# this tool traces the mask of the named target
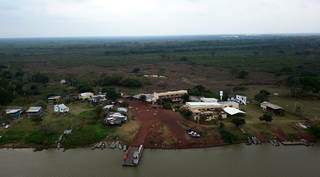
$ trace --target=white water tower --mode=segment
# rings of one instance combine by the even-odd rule
[[[220,99],[222,102],[223,96],[223,91],[220,91]]]

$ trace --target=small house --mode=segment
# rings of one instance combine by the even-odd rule
[[[60,102],[61,100],[61,96],[52,96],[48,97],[48,102],[52,104],[55,104]]]
[[[235,100],[239,103],[243,105],[246,105],[247,103],[247,97],[245,96],[240,95],[236,95]]]
[[[264,111],[268,111],[278,115],[283,115],[284,113],[284,109],[281,107],[275,104],[273,104],[269,102],[265,101],[266,102],[262,102],[260,105],[260,106]]]
[[[107,105],[102,108],[105,110],[109,110],[113,109],[114,105]]]
[[[79,95],[79,99],[82,100],[89,100],[95,95],[91,92],[84,92],[86,93],[82,93]]]
[[[66,113],[70,111],[69,107],[65,106],[67,105],[61,104],[57,104],[59,105],[54,105],[54,112],[57,113]]]
[[[60,79],[60,84],[63,85],[67,83],[68,82],[64,79],[62,79],[61,81]]]
[[[108,125],[120,125],[125,122],[127,121],[127,116],[124,115],[120,113],[116,112],[117,113],[112,113],[108,114],[106,118],[105,119],[105,123]]]
[[[90,100],[91,100],[92,103],[99,103],[107,101],[106,96],[105,94],[101,94],[99,95],[93,95]]]
[[[21,115],[23,112],[22,108],[9,108],[5,110],[6,116],[10,118],[17,119],[21,117]]]
[[[42,107],[38,106],[39,107],[30,107],[26,112],[28,117],[31,118],[38,118],[42,117],[43,113],[43,111]]]
[[[121,113],[126,114],[128,113],[128,109],[124,107],[119,107],[118,106],[117,111]]]

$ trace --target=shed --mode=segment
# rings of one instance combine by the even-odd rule
[[[31,107],[26,111],[27,115],[29,118],[38,117],[42,117],[43,113],[43,111],[42,107],[38,106],[39,107]]]
[[[118,112],[126,114],[128,111],[128,109],[124,107],[121,107],[117,108],[117,110]]]
[[[48,98],[48,102],[51,103],[57,103],[61,100],[61,96],[51,96],[49,97]]]
[[[260,106],[264,111],[268,111],[272,112],[276,114],[279,114],[280,115],[284,113],[284,109],[282,107],[272,103],[265,101],[266,102],[262,102],[260,105]]]
[[[120,113],[116,112],[117,113],[110,113],[105,119],[105,123],[108,125],[119,125],[127,121],[127,116],[124,115]]]
[[[66,113],[70,111],[69,107],[68,107],[64,104],[57,104],[59,105],[54,105],[54,112],[57,113]]]
[[[6,115],[11,118],[17,119],[20,118],[21,115],[23,111],[22,108],[9,108],[5,110]]]

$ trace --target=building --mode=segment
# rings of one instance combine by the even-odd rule
[[[238,95],[234,96],[236,97],[232,97],[229,99],[228,100],[236,102],[240,104],[245,105],[247,104],[247,97],[246,96]]]
[[[62,79],[61,81],[60,79],[60,84],[64,85],[65,84],[68,82],[64,79]]]
[[[142,100],[148,102],[155,102],[154,95],[152,94],[139,94],[132,97],[139,100]]]
[[[218,99],[214,98],[209,98],[201,97],[200,100],[202,102],[218,102]]]
[[[226,117],[223,112],[222,109],[223,106],[219,103],[215,102],[187,102],[186,105],[187,109],[189,109],[192,113],[193,117],[195,121],[199,121],[203,119],[207,121],[209,121],[213,119],[222,118],[226,118]]]
[[[119,107],[118,106],[117,111],[123,114],[127,114],[128,113],[128,109],[124,107]]]
[[[116,112],[117,113],[109,113],[105,119],[105,123],[108,125],[120,125],[125,122],[127,121],[127,116],[124,115],[120,113]]]
[[[271,112],[278,115],[282,115],[284,114],[284,110],[283,108],[279,106],[266,101],[264,103],[263,101],[260,105],[261,108],[265,111]]]
[[[105,94],[100,94],[98,95],[93,95],[90,99],[91,102],[94,103],[99,103],[107,101],[106,96]]]
[[[60,102],[61,100],[61,96],[52,96],[48,97],[48,102],[52,104],[56,104]]]
[[[238,103],[245,105],[247,104],[247,97],[245,96],[240,95],[236,95],[236,98],[235,98]]]
[[[22,113],[23,113],[23,109],[21,108],[9,108],[5,110],[6,116],[10,118],[16,119],[20,118]]]
[[[65,106],[67,105],[61,104],[57,104],[59,105],[54,105],[54,112],[57,113],[68,113],[70,111],[69,107]]]
[[[87,92],[79,94],[79,99],[82,100],[89,100],[95,95],[91,92]]]
[[[219,102],[219,104],[221,104],[223,108],[227,107],[231,107],[239,109],[240,107],[239,103],[238,103],[234,101],[222,101],[224,102]]]
[[[222,108],[223,107],[220,103],[212,102],[187,102],[186,104],[187,108],[191,111],[196,111],[194,110],[201,111],[210,111],[214,110],[218,108]]]
[[[204,119],[207,121],[209,121],[213,119],[222,118],[227,118],[227,114],[232,115],[230,114],[234,115],[234,112],[240,113],[244,112],[239,110],[239,104],[235,102],[229,101],[225,101],[227,102],[187,102],[186,105],[187,109],[191,111],[193,115],[194,120],[199,121],[200,119]]]
[[[231,116],[237,115],[241,114],[239,115],[244,114],[245,114],[245,112],[233,107],[226,107],[222,109],[224,110],[223,111],[227,113],[227,114]]]
[[[114,105],[107,105],[102,108],[105,110],[109,110],[113,109]]]
[[[38,106],[40,107],[30,107],[26,112],[28,117],[31,118],[38,118],[42,117],[43,113],[43,111],[42,107]]]
[[[155,102],[158,101],[160,101],[164,99],[169,99],[174,102],[178,102],[182,101],[182,97],[187,94],[188,94],[188,91],[186,90],[179,90],[177,91],[172,91],[156,93],[155,91],[153,94],[153,98]]]

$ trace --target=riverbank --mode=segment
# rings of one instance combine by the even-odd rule
[[[121,164],[123,153],[120,151],[115,151],[107,149],[94,151],[89,148],[72,149],[64,152],[55,150],[46,150],[39,152],[32,152],[32,149],[0,149],[0,176],[10,177],[23,175],[24,177],[43,176],[51,176],[68,177],[72,176],[83,177],[89,176],[130,177],[144,176],[161,177],[165,176],[180,177],[193,176],[210,177],[213,175],[221,177],[245,177],[249,176],[270,177],[286,176],[295,177],[307,176],[310,177],[318,177],[318,165],[320,162],[320,149],[318,145],[313,147],[295,146],[286,146],[274,147],[270,145],[257,146],[235,145],[230,146],[202,149],[172,150],[155,150],[145,149],[141,164],[136,168],[123,168]]]

